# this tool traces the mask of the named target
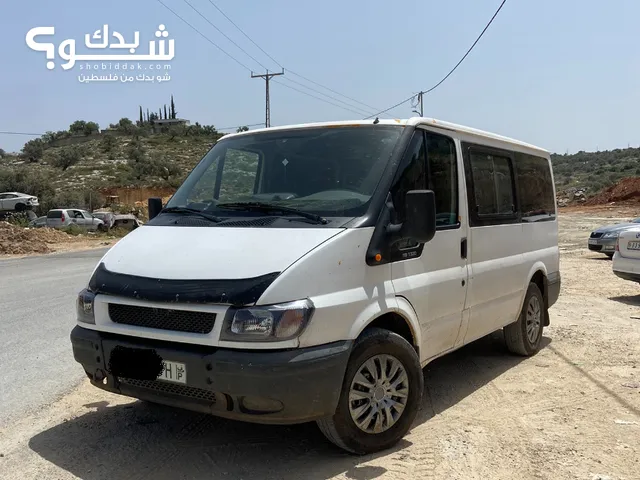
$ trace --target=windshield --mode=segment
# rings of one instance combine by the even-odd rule
[[[311,128],[244,135],[222,140],[209,151],[168,203],[166,207],[186,207],[214,212],[218,215],[238,215],[238,210],[225,209],[223,204],[256,202],[286,207],[325,216],[344,217],[364,214],[402,132],[402,126],[361,126]],[[267,214],[253,211],[252,215]]]

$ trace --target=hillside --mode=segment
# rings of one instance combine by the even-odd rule
[[[575,154],[565,155],[553,154],[551,157],[557,189],[562,190],[573,187],[583,190],[590,196],[601,190],[618,182],[623,178],[629,177],[640,176],[640,148],[627,148],[608,151],[592,152],[586,152],[582,151]]]
[[[168,197],[200,159],[222,135],[212,126],[196,125],[178,128],[163,129],[161,133],[154,133],[151,125],[143,124],[134,125],[128,119],[123,119],[108,130],[98,133],[97,126],[87,129],[87,123],[79,122],[86,133],[72,133],[74,125],[67,131],[46,134],[42,138],[28,142],[20,155],[10,155],[0,151],[0,191],[24,191],[38,196],[41,201],[41,212],[50,208],[75,206],[87,208],[101,206],[109,196],[118,197],[119,203],[130,205],[144,201],[150,196]],[[605,188],[618,184],[623,178],[640,176],[640,147],[598,152],[580,152],[570,155],[552,155],[558,198],[562,199],[561,206],[574,201],[605,202],[611,195],[595,195]],[[625,188],[635,188],[638,182],[630,182]],[[626,192],[630,199],[636,194]]]

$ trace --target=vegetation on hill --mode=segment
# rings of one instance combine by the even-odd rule
[[[557,190],[561,191],[573,187],[585,190],[588,196],[593,194],[620,181],[622,178],[640,176],[640,148],[627,148],[608,151],[592,152],[581,151],[570,155],[553,154],[551,157]]]

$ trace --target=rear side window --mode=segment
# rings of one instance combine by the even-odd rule
[[[62,211],[60,210],[52,210],[54,211],[49,211],[47,215],[47,218],[58,219],[62,218]]]
[[[470,163],[473,182],[476,212],[478,216],[514,215],[515,211],[515,205],[513,189],[513,178],[509,158],[491,154],[480,153],[471,151],[470,156]]]
[[[556,204],[553,192],[553,183],[549,161],[545,158],[519,153],[515,153],[515,165],[522,218],[523,222],[537,221],[555,218]]]

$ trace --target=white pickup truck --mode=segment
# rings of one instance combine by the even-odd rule
[[[4,212],[9,211],[15,211],[19,212],[31,209],[39,205],[38,198],[34,196],[18,192],[4,192],[0,194],[0,211]]]

